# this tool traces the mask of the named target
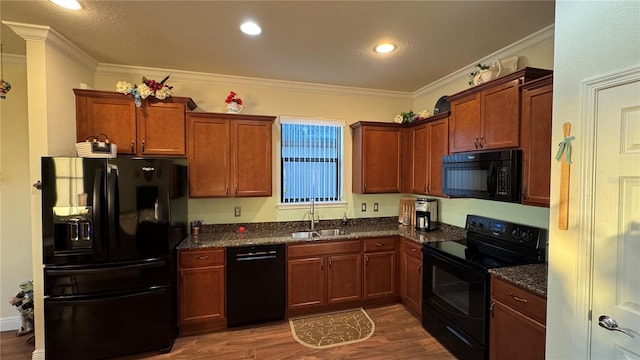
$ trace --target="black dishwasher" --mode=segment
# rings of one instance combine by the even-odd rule
[[[286,268],[285,247],[284,243],[276,245],[271,245],[228,247],[226,252],[227,260],[226,266],[227,272],[227,327],[234,327],[264,322],[284,319],[286,304]]]

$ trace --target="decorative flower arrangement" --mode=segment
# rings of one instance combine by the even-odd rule
[[[151,96],[157,99],[162,100],[172,95],[173,86],[168,85],[164,83],[170,78],[167,75],[162,81],[158,82],[154,80],[148,79],[145,77],[142,78],[142,83],[138,85],[123,81],[116,82],[116,91],[126,95],[130,94],[133,96],[136,107],[141,107],[141,100]]]
[[[487,70],[491,68],[490,67],[489,65],[481,64],[477,64],[476,66],[476,70],[470,73],[469,77],[470,76],[468,84],[470,85],[474,85],[475,83],[475,78],[478,73],[483,70]]]
[[[243,104],[242,99],[238,97],[236,93],[233,91],[231,91],[227,97],[225,101],[226,104],[230,104],[233,102],[237,103],[237,105],[241,105]]]
[[[430,112],[426,110],[424,110],[419,114],[415,114],[414,112],[410,110],[409,112],[402,112],[394,117],[394,122],[399,123],[410,123],[419,120],[427,118],[431,116]]]

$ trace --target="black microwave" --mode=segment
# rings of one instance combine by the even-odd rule
[[[522,151],[517,149],[508,150],[460,153],[444,156],[442,163],[442,179],[443,193],[451,197],[460,197],[475,198],[509,202],[520,202],[520,197],[522,162]]]

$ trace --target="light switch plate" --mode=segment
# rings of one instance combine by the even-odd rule
[[[366,212],[366,203],[362,203],[361,206],[361,210],[362,212]]]
[[[240,217],[241,215],[241,206],[235,206],[234,209],[234,216],[236,217]]]

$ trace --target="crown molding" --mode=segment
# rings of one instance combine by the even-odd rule
[[[469,70],[479,63],[488,63],[498,59],[502,59],[514,56],[519,56],[536,48],[547,44],[553,42],[555,25],[551,25],[524,38],[478,60],[423,87],[412,93],[412,97],[415,98],[422,96],[432,91],[445,84],[462,79],[466,79],[469,75]]]
[[[91,72],[95,72],[98,64],[98,62],[80,48],[71,42],[61,34],[49,26],[36,25],[7,21],[1,21],[7,26],[26,41],[28,41],[44,43],[54,48],[70,59]]]
[[[389,97],[412,99],[411,92],[389,91],[341,86],[289,81],[247,77],[188,71],[169,69],[163,69],[137,66],[110,64],[100,63],[97,68],[96,75],[109,76],[120,76],[124,75],[137,76],[141,74],[148,74],[144,76],[162,78],[168,74],[170,74],[172,80],[183,81],[195,81],[216,84],[230,84],[256,87],[256,88],[285,90],[317,94],[320,93],[325,94],[329,93],[341,95],[347,94],[351,96],[357,95],[366,96]]]

